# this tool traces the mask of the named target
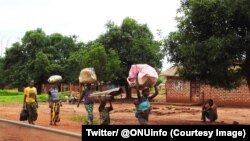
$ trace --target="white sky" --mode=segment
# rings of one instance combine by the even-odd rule
[[[160,37],[156,35],[159,28],[162,32],[162,36],[165,37],[172,31],[176,31],[176,20],[175,22],[176,11],[180,6],[180,0],[0,0],[0,55],[4,55],[4,49],[10,46],[14,42],[19,41],[24,35],[26,31],[33,30],[37,28],[42,28],[46,34],[51,34],[56,32],[65,35],[77,35],[81,41],[86,42],[97,39],[99,35],[105,32],[105,25],[109,19],[114,22],[119,26],[125,17],[133,18],[142,24],[147,24],[157,40]],[[163,70],[167,69],[170,65],[165,58],[163,65]]]

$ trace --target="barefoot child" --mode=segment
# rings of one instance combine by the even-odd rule
[[[108,107],[106,107],[106,102],[107,102],[106,98],[102,98],[100,99],[99,114],[100,112],[101,125],[109,125],[110,123],[110,117],[109,112],[113,110],[112,103],[111,104],[111,99],[108,100],[110,104],[110,106]]]

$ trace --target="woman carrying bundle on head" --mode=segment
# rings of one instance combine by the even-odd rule
[[[81,102],[83,102],[86,110],[88,114],[87,117],[87,125],[92,125],[93,123],[93,110],[94,102],[92,98],[91,100],[91,96],[93,92],[91,85],[91,84],[97,82],[96,75],[93,68],[85,68],[81,70],[79,77],[80,86],[81,90],[81,95],[77,105],[78,108]],[[82,87],[86,84],[86,88],[83,90],[82,91]]]
[[[136,80],[136,84],[137,96],[138,100],[134,103],[136,107],[136,111],[135,115],[138,120],[141,126],[142,125],[146,125],[148,124],[148,120],[151,108],[150,101],[158,95],[158,89],[156,85],[154,86],[155,90],[155,92],[152,96],[148,96],[150,95],[149,87],[143,87],[142,90],[142,95],[140,92],[138,80],[138,76]]]
[[[49,108],[51,109],[50,112],[50,125],[56,125],[57,122],[60,122],[60,108],[62,105],[59,94],[58,83],[59,81],[60,83],[61,79],[60,77],[56,78],[55,76],[51,76],[48,81],[51,85],[51,87],[48,92],[49,100]]]

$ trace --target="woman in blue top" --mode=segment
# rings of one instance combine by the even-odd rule
[[[93,105],[94,103],[90,97],[90,96],[92,93],[91,84],[87,84],[87,88],[84,90],[83,90],[80,98],[77,105],[78,108],[80,103],[83,99],[83,102],[85,106],[86,112],[87,110],[88,115],[87,119],[88,119],[87,123],[88,125],[92,125],[93,123]]]
[[[137,117],[140,124],[141,125],[146,125],[148,124],[148,120],[151,106],[150,105],[150,101],[155,97],[158,95],[158,90],[156,85],[154,86],[155,90],[155,93],[151,96],[149,96],[150,94],[149,88],[148,87],[144,87],[142,90],[142,96],[141,96],[139,88],[138,79],[138,74],[137,77],[136,82],[136,86],[138,101],[135,102],[136,108],[136,117]]]
[[[49,89],[48,93],[49,97],[49,108],[51,109],[50,120],[50,125],[54,124],[55,126],[57,121],[58,123],[60,120],[60,106],[62,106],[59,95],[59,91],[57,87],[57,85],[55,82],[53,85],[52,83],[52,87],[53,88]]]

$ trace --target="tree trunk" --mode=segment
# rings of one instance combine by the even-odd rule
[[[57,87],[59,92],[61,92],[61,83],[57,83]]]
[[[24,92],[24,87],[20,86],[18,88],[18,92]]]
[[[5,85],[3,84],[2,85],[1,83],[0,88],[2,91],[5,87]]]
[[[41,94],[42,90],[42,84],[37,84],[37,94]]]
[[[246,71],[246,78],[249,90],[250,92],[250,45],[247,49],[246,54],[246,67],[245,65]]]
[[[131,88],[127,82],[125,85],[126,97],[126,99],[131,99],[132,98],[131,95]]]

